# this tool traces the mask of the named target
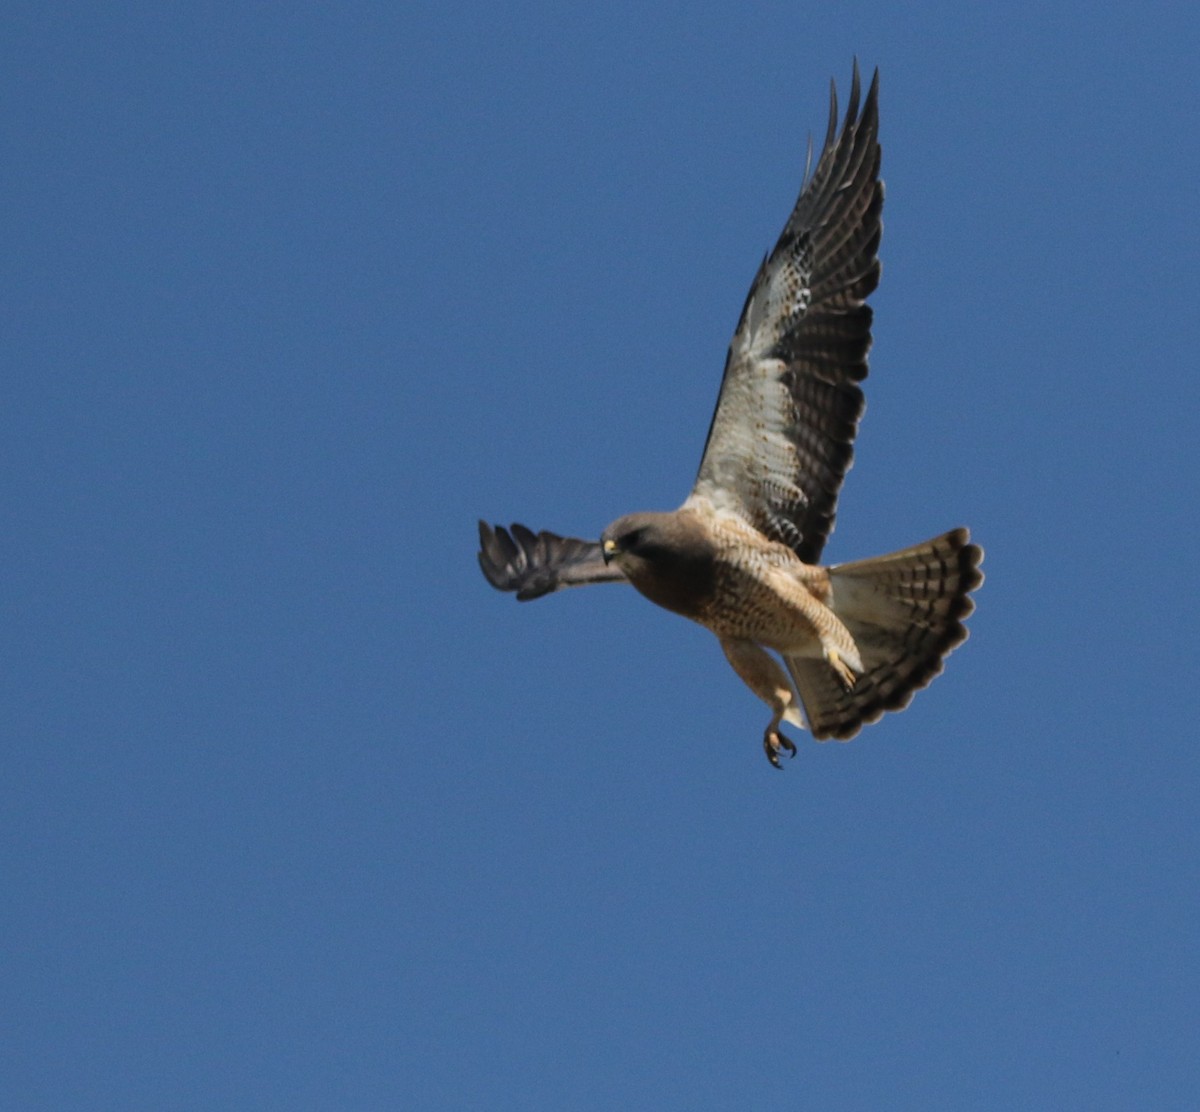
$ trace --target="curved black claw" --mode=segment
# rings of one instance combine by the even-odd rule
[[[776,727],[772,726],[767,729],[764,735],[764,749],[768,759],[774,768],[782,770],[782,766],[779,760],[779,751],[786,751],[790,759],[795,757],[797,751],[794,743]]]

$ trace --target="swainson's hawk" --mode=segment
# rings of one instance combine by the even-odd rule
[[[806,179],[782,235],[754,279],[730,347],[715,413],[692,493],[676,511],[629,514],[605,528],[598,543],[480,523],[480,566],[491,584],[526,601],[569,586],[626,580],[650,600],[714,631],[736,673],[774,712],[763,738],[767,756],[777,768],[781,750],[795,754],[795,745],[779,730],[782,720],[810,729],[815,739],[848,739],[887,711],[900,709],[943,668],[943,660],[968,634],[961,621],[974,609],[969,593],[982,582],[981,553],[964,527],[890,555],[825,568],[816,565],[834,522],[836,500],[852,458],[852,444],[865,403],[858,383],[866,377],[873,311],[863,302],[878,284],[883,186],[879,179],[878,71],[862,104],[856,63],[847,113],[839,134],[836,89],[832,89],[828,133],[815,169]],[[766,650],[780,653],[787,673]]]

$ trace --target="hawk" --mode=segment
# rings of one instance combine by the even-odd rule
[[[974,609],[970,593],[982,583],[982,552],[963,527],[885,556],[837,565],[819,566],[865,404],[860,384],[867,374],[873,312],[864,300],[878,285],[883,194],[878,136],[878,70],[862,100],[857,62],[840,131],[836,85],[831,84],[828,130],[814,171],[808,159],[799,197],[777,243],[754,278],[730,346],[718,399],[692,492],[677,511],[629,513],[605,528],[598,542],[479,522],[481,571],[493,586],[525,600],[583,584],[626,581],[650,600],[713,631],[735,672],[773,712],[762,743],[773,766],[797,747],[780,729],[783,721],[811,731],[813,738],[848,740],[887,711],[900,710],[942,670],[945,657],[968,636],[962,620]]]

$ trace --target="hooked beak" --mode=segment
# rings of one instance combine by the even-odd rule
[[[618,546],[615,539],[609,538],[602,541],[602,552],[604,563],[607,565],[618,551]]]

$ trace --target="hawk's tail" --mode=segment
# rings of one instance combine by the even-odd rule
[[[863,669],[849,690],[825,660],[792,657],[785,659],[804,706],[814,738],[848,740],[864,725],[875,721],[886,711],[903,709],[917,692],[942,671],[944,658],[968,636],[962,621],[974,609],[969,593],[982,583],[982,549],[970,543],[968,529],[960,528],[919,545],[881,557],[830,567],[831,608],[852,634],[862,657]]]

